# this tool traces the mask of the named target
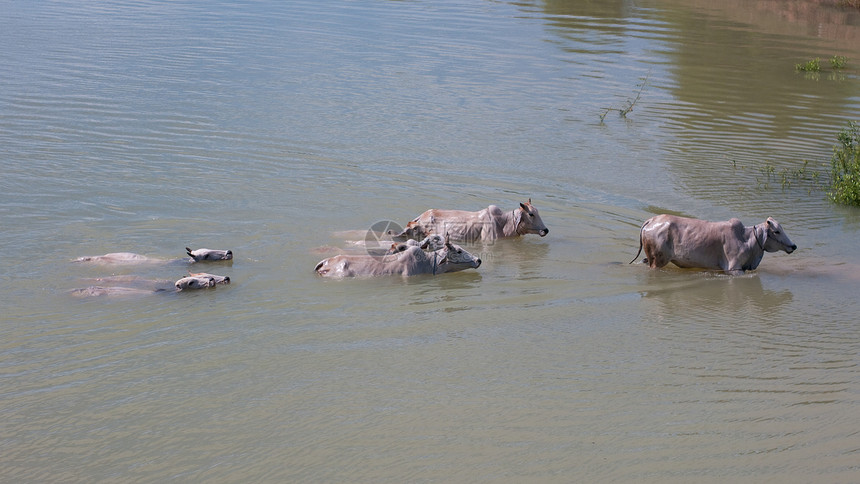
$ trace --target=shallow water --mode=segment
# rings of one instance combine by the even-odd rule
[[[860,473],[856,419],[860,390],[858,304],[860,211],[831,205],[810,173],[826,169],[838,130],[860,115],[860,21],[855,13],[776,2],[449,2],[265,2],[246,5],[206,2],[10,3],[0,18],[0,225],[5,264],[0,279],[4,307],[0,337],[0,480],[17,482],[178,481],[367,482],[854,481]],[[378,221],[405,222],[428,208],[482,209],[492,202],[508,210],[531,197],[551,233],[467,248],[483,258],[481,268],[443,276],[334,281],[317,278],[311,268],[332,249],[347,249]],[[737,217],[749,225],[776,217],[799,248],[794,254],[766,254],[758,271],[738,277],[672,268],[653,272],[631,261],[641,221],[662,211],[715,220]],[[201,268],[234,281],[211,291],[77,299],[68,292],[110,275],[174,280]],[[134,251],[165,262],[116,267],[73,263],[79,256]],[[848,69],[813,76],[795,72],[794,64],[837,54],[849,57]],[[234,250],[235,260],[194,266],[182,261],[186,246]],[[618,115],[641,90],[631,112]]]

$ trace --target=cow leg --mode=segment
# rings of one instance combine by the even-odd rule
[[[649,259],[649,266],[652,268],[661,268],[665,266],[669,263],[669,260],[664,253],[660,252],[653,256],[653,258]]]
[[[669,261],[664,252],[658,249],[653,243],[645,242],[643,247],[645,252],[646,257],[645,262],[653,269],[659,268],[667,265]]]

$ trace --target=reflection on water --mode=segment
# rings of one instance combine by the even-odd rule
[[[857,473],[858,333],[856,209],[837,208],[801,189],[761,189],[755,179],[765,165],[780,169],[828,159],[835,132],[858,111],[857,71],[849,66],[841,77],[809,79],[793,71],[795,62],[838,53],[859,60],[855,15],[802,2],[547,1],[521,2],[260,2],[238,6],[197,2],[8,2],[0,19],[0,245],[5,250],[0,292],[6,304],[0,322],[0,481],[170,481],[401,482],[442,480],[539,482],[674,481],[851,481]],[[510,208],[532,197],[551,233],[466,247],[484,260],[480,269],[445,275],[332,281],[317,277],[311,268],[330,251],[346,250],[379,220],[408,220],[429,208],[480,209],[491,203]],[[737,277],[630,265],[642,220],[663,211],[719,221],[735,216],[752,225],[774,215],[801,248],[791,255],[768,256],[755,273]],[[236,259],[218,267],[233,283],[215,290],[115,298],[72,298],[67,291],[101,279],[158,288],[183,276],[189,267],[166,265],[99,267],[71,263],[76,257],[127,250],[167,259],[183,257],[186,247],[230,247]],[[626,118],[599,115],[626,102],[647,75],[641,99]]]
[[[731,314],[767,314],[779,311],[792,301],[793,295],[789,290],[772,291],[764,289],[760,277],[753,272],[742,276],[728,276],[689,270],[678,270],[668,274],[664,271],[648,271],[648,280],[655,288],[644,292],[643,297],[656,299],[660,303],[655,312],[655,318],[660,319],[721,320],[720,315]]]

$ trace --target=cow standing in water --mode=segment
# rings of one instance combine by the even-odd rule
[[[390,234],[396,240],[402,241],[408,239],[420,240],[432,234],[446,234],[454,241],[477,242],[492,242],[499,238],[512,237],[528,234],[536,234],[542,237],[547,235],[549,231],[544,224],[538,212],[530,200],[509,212],[504,212],[494,204],[485,209],[475,212],[468,211],[431,209],[426,211],[408,223],[406,229],[399,234]]]
[[[645,262],[652,268],[660,268],[671,262],[682,268],[698,268],[724,271],[731,274],[739,274],[757,268],[765,252],[775,252],[781,250],[790,254],[798,247],[791,241],[777,221],[770,217],[763,223],[746,228],[736,217],[727,221],[714,222],[663,214],[651,218],[644,222],[640,230],[640,242],[639,251],[631,263],[635,261],[644,248],[646,257]]]

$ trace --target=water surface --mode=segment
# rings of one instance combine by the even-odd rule
[[[860,391],[858,305],[860,211],[831,205],[810,173],[826,169],[837,131],[860,116],[858,13],[778,2],[562,2],[451,2],[213,2],[9,3],[0,17],[0,244],[5,252],[0,288],[4,303],[0,341],[0,480],[20,482],[179,481],[365,482],[852,481],[859,475],[856,418]],[[311,268],[333,248],[346,249],[377,221],[405,222],[428,208],[480,209],[493,202],[508,211],[530,197],[539,210],[551,234],[468,247],[485,261],[478,270],[433,277],[333,281],[317,278]],[[661,211],[754,224],[775,216],[800,248],[793,254],[767,254],[756,272],[740,276],[632,265],[640,222]],[[73,264],[76,257],[126,250],[164,259],[182,258],[185,246],[233,249],[236,259],[203,268],[232,277],[233,285],[197,293],[78,299],[67,292],[110,274],[176,280],[192,268],[181,262],[114,267]],[[796,62],[847,55],[848,69],[811,76],[794,71]],[[781,175],[802,168],[808,173],[783,186]],[[639,94],[631,112],[618,115]]]

